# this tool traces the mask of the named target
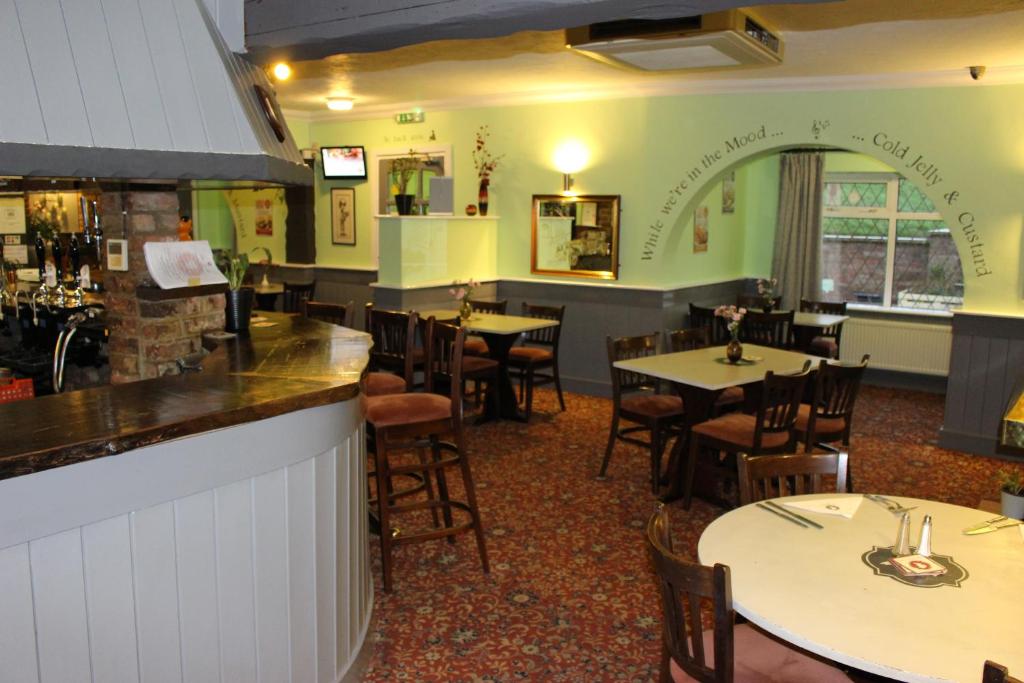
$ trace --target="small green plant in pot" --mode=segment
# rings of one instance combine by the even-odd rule
[[[1024,519],[1024,474],[1019,470],[1000,470],[998,477],[1001,494],[1001,512],[1004,516],[1015,519]]]
[[[254,297],[254,289],[242,285],[250,264],[247,253],[232,255],[223,254],[218,261],[218,265],[228,281],[229,290],[226,294],[226,308],[225,329],[230,332],[243,332],[248,331]],[[251,251],[262,251],[266,256],[269,263],[272,259],[271,252],[264,247],[257,247]]]
[[[408,185],[413,176],[421,167],[423,163],[431,161],[429,155],[421,154],[410,148],[408,155],[392,159],[389,166],[390,174],[393,180],[392,189],[399,215],[411,215],[416,195],[408,194]]]

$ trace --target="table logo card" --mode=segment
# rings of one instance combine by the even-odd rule
[[[913,555],[898,558],[894,557],[892,547],[874,547],[862,555],[862,561],[870,567],[876,575],[889,577],[906,585],[918,587],[938,587],[942,586],[959,587],[969,576],[968,571],[951,557],[933,553],[928,557]]]

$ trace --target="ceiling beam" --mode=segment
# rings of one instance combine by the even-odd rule
[[[739,7],[769,4],[774,0],[414,0],[349,0],[342,2],[326,2],[322,0],[292,0],[286,3],[261,0],[245,0],[246,44],[255,59],[262,61],[281,58],[297,61],[317,59],[336,54],[380,51],[434,40],[497,37],[528,30],[551,30],[621,19],[661,19],[690,16]],[[803,3],[825,2],[830,0],[790,0]]]

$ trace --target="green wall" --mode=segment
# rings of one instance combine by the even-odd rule
[[[941,209],[960,249],[965,273],[966,309],[1023,314],[1020,279],[1022,201],[1015,190],[1024,178],[1024,86],[973,86],[904,90],[808,92],[658,97],[426,112],[425,124],[397,125],[390,119],[345,122],[341,120],[301,122],[298,137],[320,144],[364,144],[368,152],[425,145],[432,133],[437,143],[453,145],[456,210],[476,200],[476,180],[470,153],[478,126],[489,125],[493,152],[506,155],[491,185],[492,212],[499,215],[499,274],[509,278],[529,278],[530,196],[559,190],[560,178],[549,157],[557,144],[568,137],[581,140],[591,150],[590,166],[577,174],[578,192],[622,195],[621,275],[617,284],[664,287],[767,273],[777,190],[777,151],[799,145],[840,147],[878,158],[916,182]],[[357,247],[330,246],[329,214],[317,216],[319,264],[373,268],[367,235],[372,224],[368,181],[357,184]],[[711,210],[709,252],[692,254],[692,211],[705,201]],[[738,168],[736,215],[714,215],[720,200],[719,177],[730,168]]]

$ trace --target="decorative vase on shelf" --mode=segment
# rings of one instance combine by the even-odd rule
[[[731,363],[737,363],[741,360],[743,353],[742,345],[737,338],[733,338],[728,343],[726,347],[726,354],[727,360]]]
[[[472,315],[472,307],[468,299],[469,298],[464,298],[461,303],[459,310],[459,316],[462,321],[466,321],[470,319]]]
[[[488,195],[489,179],[484,178],[480,181],[478,197],[478,208],[480,216],[486,216],[488,209]]]
[[[394,197],[398,214],[404,216],[411,215],[415,199],[415,195],[407,194],[396,194]]]

